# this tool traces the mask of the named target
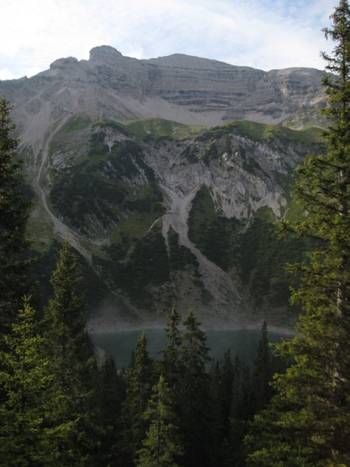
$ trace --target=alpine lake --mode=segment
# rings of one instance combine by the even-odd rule
[[[93,342],[98,350],[114,357],[117,368],[125,368],[130,365],[132,352],[135,349],[138,338],[143,331],[146,336],[148,343],[148,349],[151,356],[156,359],[160,359],[163,350],[166,344],[165,333],[163,329],[157,328],[147,329],[127,330],[104,333],[96,333],[92,335]],[[207,344],[209,348],[211,360],[213,361],[222,359],[226,351],[230,349],[232,357],[238,356],[242,361],[249,365],[254,361],[261,333],[259,329],[217,329],[215,330],[205,330],[207,337]],[[274,343],[284,338],[289,338],[289,335],[276,332],[269,332],[269,342]]]

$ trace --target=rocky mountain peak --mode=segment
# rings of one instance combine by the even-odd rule
[[[123,57],[122,53],[117,50],[111,46],[103,45],[95,47],[90,50],[90,56],[89,61],[93,63],[100,64],[110,64]]]
[[[51,124],[67,114],[83,114],[93,118],[97,115],[122,121],[149,118],[160,118],[185,124],[213,126],[232,120],[242,119],[275,124],[285,124],[294,128],[322,124],[318,113],[325,100],[322,84],[323,72],[319,70],[301,69],[275,70],[268,72],[247,67],[235,66],[214,60],[180,54],[146,60],[127,57],[111,46],[104,45],[91,49],[89,60],[78,60],[73,57],[61,58],[52,63],[50,69],[26,80],[0,81],[0,93],[15,106],[14,115],[18,128],[26,129],[23,137],[26,142],[38,142],[47,132]]]
[[[50,65],[50,69],[61,69],[71,65],[74,64],[78,63],[78,62],[77,58],[73,57],[69,57],[65,58],[61,58],[56,60]]]

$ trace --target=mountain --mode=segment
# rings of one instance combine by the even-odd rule
[[[78,60],[72,57],[57,60],[51,64],[50,69],[30,78],[0,82],[0,93],[10,99],[15,105],[15,117],[21,129],[25,129],[23,137],[29,143],[43,137],[49,125],[53,125],[67,114],[83,113],[94,119],[103,117],[124,120],[150,118],[161,118],[188,124],[218,125],[228,120],[244,119],[267,123],[291,122],[298,126],[306,120],[310,123],[318,121],[317,109],[325,103],[321,84],[322,72],[314,69],[296,68],[266,72],[247,67],[238,67],[216,61],[183,55],[174,55],[158,59],[142,60],[126,57],[112,47],[102,46],[91,50],[89,60]]]
[[[0,82],[0,92],[12,102],[28,181],[33,191],[33,206],[28,226],[28,236],[32,239],[39,266],[37,273],[40,279],[54,257],[57,239],[67,239],[84,259],[90,304],[96,310],[90,326],[104,328],[121,323],[158,322],[174,303],[183,311],[194,307],[206,323],[248,323],[266,317],[275,324],[288,324],[294,319],[288,311],[288,285],[284,270],[285,262],[299,259],[306,247],[297,240],[280,240],[273,224],[278,217],[300,215],[290,196],[294,168],[310,152],[323,151],[321,131],[310,126],[323,124],[317,112],[324,104],[321,81],[322,71],[310,69],[291,69],[266,72],[246,67],[237,67],[212,60],[180,55],[148,60],[138,60],[126,57],[111,47],[103,46],[91,50],[89,60],[59,59],[47,70],[31,78]]]

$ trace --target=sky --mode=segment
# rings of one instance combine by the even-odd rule
[[[324,62],[320,55],[321,50],[330,50],[332,44],[325,40],[322,29],[329,24],[329,17],[339,0],[0,0],[0,79],[11,79],[33,75],[48,68],[53,61],[59,58],[73,56],[79,59],[87,59],[91,48],[100,45],[111,45],[125,55],[138,58],[149,58],[181,53],[215,59],[236,65],[245,65],[266,70],[298,66],[324,68]]]

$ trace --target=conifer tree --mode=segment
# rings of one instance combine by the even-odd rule
[[[121,377],[117,371],[113,357],[107,357],[103,363],[100,372],[98,394],[98,404],[100,408],[101,425],[103,429],[100,448],[99,464],[103,466],[124,467],[120,457],[119,450],[122,426],[121,419],[121,408],[125,395],[125,384]]]
[[[181,356],[181,366],[182,370],[181,391],[179,395],[180,403],[180,415],[181,429],[184,435],[184,465],[194,467],[199,466],[204,467],[210,465],[211,461],[211,456],[210,447],[212,439],[211,426],[211,408],[209,376],[206,370],[206,366],[209,360],[208,349],[206,342],[206,335],[200,328],[200,324],[192,312],[191,312],[183,323],[185,328],[182,339]]]
[[[258,412],[265,407],[270,400],[272,395],[272,390],[271,386],[272,378],[272,357],[269,345],[267,326],[267,324],[264,320],[261,331],[261,335],[258,346],[253,375],[253,387],[255,403],[255,411]]]
[[[52,425],[57,427],[56,434],[57,462],[61,465],[92,465],[94,453],[98,450],[97,442],[99,429],[96,399],[96,362],[93,354],[92,345],[85,329],[85,307],[80,295],[80,274],[77,260],[69,245],[65,243],[62,248],[57,265],[52,277],[52,283],[54,294],[45,312],[45,331],[48,337],[47,353],[50,357],[50,365],[63,395],[57,402],[52,413]]]
[[[153,362],[148,353],[146,336],[142,333],[138,340],[134,358],[134,365],[130,370],[127,376],[127,381],[126,398],[123,405],[122,412],[123,423],[124,425],[121,449],[124,455],[124,465],[132,465],[136,457],[137,450],[141,447],[142,440],[144,439],[146,430],[145,420],[143,418],[152,389],[154,382],[154,369]]]
[[[317,239],[319,247],[309,255],[308,262],[293,269],[301,275],[301,286],[293,295],[294,300],[298,300],[304,311],[298,323],[298,336],[278,346],[278,351],[283,357],[292,362],[286,373],[275,378],[276,395],[267,409],[256,417],[251,433],[247,440],[249,451],[249,465],[270,466],[341,466],[350,465],[350,214],[350,10],[348,0],[341,0],[332,18],[334,26],[325,33],[336,42],[334,53],[326,58],[329,62],[328,70],[335,74],[326,78],[329,105],[327,111],[330,125],[327,135],[328,152],[325,156],[310,156],[301,167],[296,187],[296,196],[305,213],[304,219],[295,226],[296,233]]]
[[[55,376],[50,370],[50,360],[45,351],[45,340],[39,331],[34,310],[26,299],[11,330],[5,338],[6,350],[0,353],[1,368],[0,375],[0,382],[3,392],[4,400],[0,407],[0,465],[4,467],[55,466],[57,462],[52,454],[50,416],[51,400],[59,396],[55,389]]]
[[[222,402],[222,438],[227,438],[229,433],[230,423],[230,414],[232,406],[232,397],[234,377],[234,368],[231,356],[230,349],[224,355],[222,370],[221,393],[220,398]]]
[[[92,382],[96,375],[96,362],[94,356],[92,343],[86,330],[86,308],[81,289],[81,274],[77,258],[69,244],[65,242],[62,247],[55,270],[51,281],[54,294],[48,305],[45,315],[48,335],[52,344],[51,348],[56,358],[55,363],[62,366],[59,372],[63,385],[68,385],[74,378],[91,386]],[[72,365],[67,369],[67,363],[71,360]]]
[[[148,425],[146,436],[142,443],[142,447],[138,452],[136,467],[177,467],[182,464],[178,463],[183,451],[182,445],[179,434],[176,417],[173,408],[174,401],[172,395],[172,393],[163,376],[160,376],[159,381],[153,388],[153,394],[149,401],[147,409],[143,417]]]
[[[228,457],[231,463],[227,463],[227,465],[244,465],[244,458],[245,456],[243,442],[244,438],[247,433],[249,421],[251,420],[255,413],[255,408],[254,391],[250,369],[243,364],[238,357],[236,357],[233,370],[233,383],[231,407],[230,418],[231,425],[230,428],[230,433],[231,449],[228,449],[229,456]]]
[[[0,97],[0,333],[4,331],[14,319],[20,307],[22,297],[28,292],[27,266],[26,255],[28,247],[25,237],[25,231],[27,219],[27,204],[23,195],[23,179],[21,171],[21,166],[16,156],[17,142],[13,135],[14,127],[10,119],[10,111],[9,104]]]
[[[233,389],[234,369],[231,357],[231,353],[229,349],[224,355],[222,365],[218,361],[211,372],[211,388],[212,410],[212,418],[213,446],[212,450],[215,458],[218,464],[222,465],[228,456],[228,450],[227,448],[230,444],[230,428],[231,424],[230,420],[233,395]]]
[[[175,393],[180,382],[181,372],[180,349],[181,351],[181,334],[179,327],[181,319],[179,314],[175,308],[173,308],[169,315],[166,327],[165,329],[166,333],[167,344],[163,353],[162,366],[162,370],[167,382]]]

